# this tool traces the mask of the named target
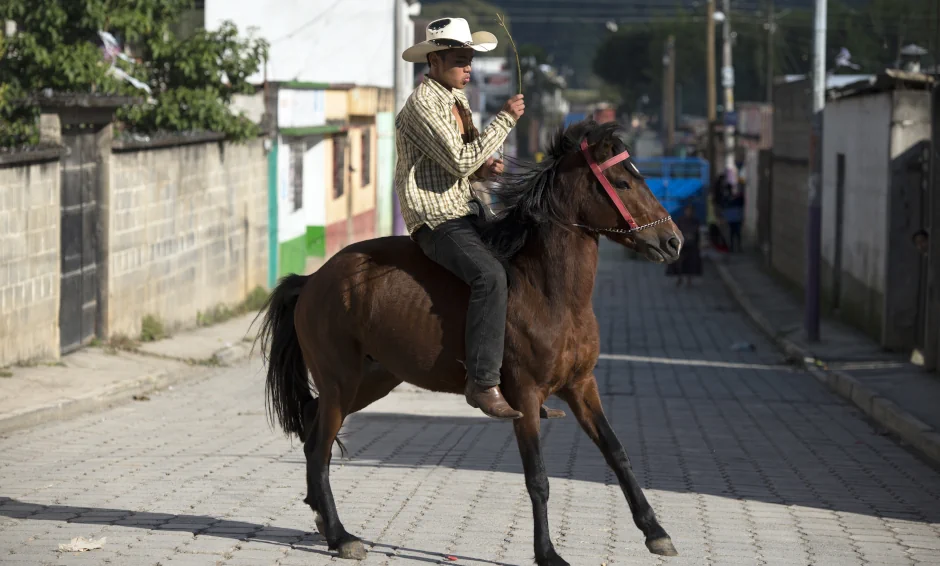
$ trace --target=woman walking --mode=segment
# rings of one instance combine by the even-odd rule
[[[683,216],[674,222],[682,232],[684,242],[679,260],[667,266],[666,276],[677,276],[676,287],[681,286],[684,275],[689,285],[691,285],[693,275],[700,276],[702,272],[702,262],[699,243],[701,223],[692,205],[687,205]]]

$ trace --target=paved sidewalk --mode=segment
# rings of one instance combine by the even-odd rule
[[[653,557],[646,549],[612,471],[573,418],[543,422],[541,435],[551,488],[549,507],[551,532],[559,553],[574,566],[629,565],[672,566],[835,566],[940,564],[940,475],[888,437],[877,434],[858,412],[800,369],[782,364],[778,349],[747,322],[712,269],[690,289],[676,289],[659,265],[609,260],[601,268],[595,294],[603,354],[596,372],[608,417],[631,458],[638,480],[681,555],[674,558]],[[270,429],[264,414],[264,374],[258,359],[224,368],[208,368],[206,379],[192,380],[140,402],[0,436],[0,563],[12,565],[227,566],[356,566],[336,559],[315,529],[312,514],[305,504],[305,464],[301,445]],[[351,457],[334,456],[330,476],[340,516],[348,529],[366,540],[370,554],[363,566],[446,564],[485,566],[532,565],[533,516],[511,425],[483,418],[459,397],[400,389],[347,422],[341,434]],[[107,538],[102,548],[83,553],[57,552],[58,545],[78,537]],[[753,352],[732,351],[731,343],[752,341]]]
[[[231,364],[247,356],[251,346],[246,338],[254,313],[235,318],[220,324],[180,333],[163,340],[139,345],[132,351],[118,350],[104,346],[87,347],[63,357],[57,362],[41,362],[30,365],[5,368],[0,375],[0,433],[36,425],[50,420],[70,418],[83,413],[96,410],[168,387],[182,380],[196,378],[205,373],[205,367]]]
[[[772,336],[791,357],[809,362],[815,375],[829,384],[832,389],[855,404],[880,424],[914,447],[936,464],[940,462],[940,377],[910,363],[907,356],[886,352],[872,339],[849,325],[827,318],[821,321],[820,343],[807,343],[803,331],[803,299],[783,286],[761,267],[759,258],[751,255],[736,255],[711,261],[733,295],[762,331]]]

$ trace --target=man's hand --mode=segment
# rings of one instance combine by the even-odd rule
[[[517,94],[508,100],[502,109],[504,111],[510,114],[517,121],[521,118],[525,110],[525,106],[523,94]]]
[[[489,180],[503,173],[504,169],[504,162],[500,159],[488,158],[484,164],[477,172],[477,175],[483,180]]]

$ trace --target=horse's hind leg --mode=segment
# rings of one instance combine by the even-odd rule
[[[584,430],[600,449],[606,460],[615,473],[628,502],[635,524],[645,535],[647,547],[651,553],[666,556],[674,556],[678,554],[670,538],[659,523],[654,512],[645,497],[634,475],[630,461],[625,450],[605,416],[597,388],[596,378],[591,376],[571,385],[558,393],[567,402]]]
[[[317,403],[317,425],[304,442],[304,449],[307,465],[308,496],[304,501],[314,510],[318,530],[327,540],[329,549],[337,551],[340,558],[356,559],[363,560],[366,556],[366,552],[360,540],[346,531],[339,519],[329,480],[329,469],[332,447],[345,417],[341,400],[337,394],[326,394],[322,391]]]
[[[358,389],[352,406],[348,409],[347,414],[352,414],[357,412],[388,395],[393,389],[402,383],[400,379],[373,360],[367,359],[363,362],[362,381]]]

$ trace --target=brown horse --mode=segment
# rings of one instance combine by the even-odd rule
[[[496,218],[481,225],[484,239],[505,262],[510,285],[502,387],[506,399],[525,416],[513,422],[534,514],[535,554],[539,566],[568,564],[555,551],[549,533],[547,506],[550,488],[539,445],[540,407],[552,393],[565,400],[590,438],[595,442],[618,477],[634,519],[652,553],[669,556],[677,553],[638,485],[625,450],[604,415],[593,370],[599,357],[599,328],[592,309],[592,295],[598,260],[598,238],[601,233],[657,262],[674,261],[679,255],[682,236],[632,163],[615,126],[584,121],[557,135],[546,161],[506,177],[496,192],[504,208]],[[332,447],[345,418],[383,397],[404,381],[435,392],[464,393],[464,326],[470,288],[432,261],[408,237],[389,237],[360,242],[346,247],[310,276],[290,275],[282,279],[270,297],[260,338],[268,366],[266,382],[270,410],[285,432],[302,438],[307,465],[307,503],[313,509],[318,529],[339,557],[363,559],[366,553],[360,539],[348,533],[340,521],[328,479]]]

